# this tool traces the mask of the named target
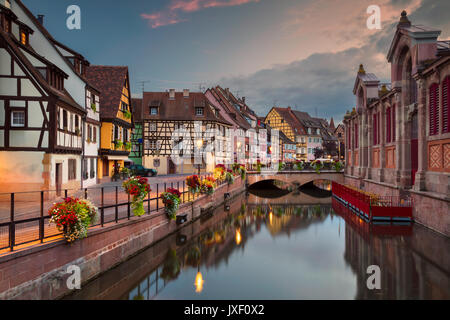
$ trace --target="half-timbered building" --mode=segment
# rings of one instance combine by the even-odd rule
[[[226,162],[229,156],[228,140],[230,124],[220,115],[219,110],[210,103],[203,93],[189,91],[177,92],[173,88],[168,92],[144,92],[142,101],[144,154],[143,159],[143,165],[148,168],[155,168],[159,174],[189,173],[198,172],[212,172],[216,164]]]
[[[132,148],[130,152],[129,158],[133,163],[138,165],[142,165],[143,150],[144,140],[143,131],[142,99],[132,99],[133,111],[134,128],[132,132],[131,138]]]
[[[95,84],[101,92],[100,101],[101,107],[100,111],[101,131],[101,135],[98,165],[98,178],[106,180],[110,178],[125,166],[125,162],[129,161],[129,156],[132,148],[131,137],[133,126],[133,112],[128,67],[124,66],[91,66],[86,67],[86,77],[90,82]]]
[[[82,180],[81,173],[83,150],[83,125],[87,114],[85,106],[86,89],[88,85],[81,76],[74,71],[69,62],[55,45],[54,40],[38,19],[18,0],[2,1],[0,8],[0,145],[1,154],[0,177],[2,190],[26,190],[79,188]]]

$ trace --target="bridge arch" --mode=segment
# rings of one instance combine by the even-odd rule
[[[282,171],[284,172],[267,172],[257,173],[249,172],[247,176],[248,176],[248,186],[251,186],[258,182],[274,180],[283,182],[287,184],[297,184],[301,186],[317,180],[327,180],[339,183],[344,183],[344,174],[333,171],[323,171],[319,174],[314,171],[296,171],[288,172]]]

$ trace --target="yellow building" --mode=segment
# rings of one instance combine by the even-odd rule
[[[296,159],[307,161],[307,134],[305,129],[292,112],[291,107],[285,108],[280,108],[274,107],[267,115],[264,122],[272,128],[284,133],[287,138],[296,143],[297,148],[296,153]]]
[[[133,125],[130,85],[129,78],[128,67],[118,66],[91,66],[87,68],[86,74],[87,78],[99,88],[101,92],[100,105],[101,103],[101,137],[99,154],[98,169],[99,179],[111,177],[120,170],[128,159],[131,149],[131,137]]]

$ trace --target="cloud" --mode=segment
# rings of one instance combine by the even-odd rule
[[[261,0],[172,0],[168,7],[161,11],[149,14],[144,13],[140,15],[142,18],[148,20],[152,28],[156,28],[188,21],[186,18],[179,17],[184,15],[205,9],[212,8],[227,7],[238,6],[253,2],[258,2]]]
[[[393,38],[402,7],[406,1],[394,0],[386,3],[387,7],[397,11],[397,16],[394,20],[388,14],[381,30],[369,33],[360,28],[353,29],[353,34],[358,38],[343,44],[337,51],[326,49],[288,64],[278,65],[247,75],[234,76],[220,79],[219,84],[245,95],[250,106],[261,116],[265,116],[274,104],[285,107],[290,106],[295,109],[308,112],[314,117],[317,109],[318,116],[326,118],[334,117],[336,122],[341,121],[346,111],[352,108],[356,102],[352,91],[359,64],[363,63],[367,72],[375,73],[381,82],[390,82],[390,66],[387,61],[386,56],[391,42]],[[413,24],[421,24],[444,30],[442,37],[449,36],[445,31],[450,23],[441,13],[448,12],[450,1],[443,0],[430,5],[429,1],[417,2],[407,2],[411,6],[408,15]],[[333,29],[339,25],[332,22],[333,26],[318,30],[330,30],[329,41],[334,42],[337,38],[345,41],[347,26],[342,26],[344,32],[341,33]],[[319,31],[313,26],[307,26],[306,22],[301,22],[308,32],[313,33]],[[307,17],[312,13],[311,22],[314,16],[315,8],[309,8],[310,12],[301,17]]]

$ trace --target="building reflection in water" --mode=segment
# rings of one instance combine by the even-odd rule
[[[243,260],[255,255],[259,243],[255,238],[253,246],[248,245],[257,235],[263,232],[273,238],[291,239],[291,234],[306,231],[313,226],[320,228],[326,224],[335,227],[323,229],[341,235],[342,249],[341,262],[349,266],[354,276],[348,273],[350,284],[338,289],[351,294],[356,299],[450,299],[449,249],[449,240],[422,227],[413,225],[397,226],[370,225],[362,221],[338,202],[329,200],[327,205],[321,199],[321,204],[290,204],[282,199],[271,200],[270,203],[251,197],[233,205],[231,213],[219,210],[205,218],[185,227],[180,233],[193,235],[184,244],[175,246],[175,236],[168,238],[86,286],[70,298],[77,299],[117,298],[126,299],[156,299],[173,282],[169,293],[163,294],[162,297],[180,298],[193,297],[208,298],[212,292],[217,296],[228,286],[236,285],[232,279],[220,279],[220,288],[217,284],[217,275],[215,271],[234,266],[237,260],[230,257],[239,251]],[[378,265],[381,270],[381,290],[369,290],[366,285],[368,277],[367,268],[372,265]],[[326,272],[335,270],[331,260],[325,256],[319,258],[331,264]],[[304,244],[295,244],[295,236],[290,242],[295,248]],[[299,287],[295,290],[306,290],[303,294],[308,295],[307,288]],[[300,259],[310,259],[316,257],[304,255]],[[182,283],[189,283],[189,291],[183,287]],[[255,282],[253,290],[262,290]],[[128,280],[134,272],[136,280]],[[208,285],[206,288],[204,276],[208,278]],[[240,274],[239,276],[248,277],[252,274]],[[339,223],[332,224],[333,219],[338,219]],[[317,240],[311,239],[310,247]],[[188,276],[189,281],[179,280]],[[287,279],[283,279],[288,283],[296,283]],[[293,290],[285,287],[277,290]],[[288,195],[286,199],[292,200],[292,195]],[[310,201],[308,196],[301,201]],[[231,298],[224,294],[223,299]],[[284,250],[281,246],[275,250]],[[303,251],[294,252],[301,255]],[[238,266],[241,273],[245,271]]]

